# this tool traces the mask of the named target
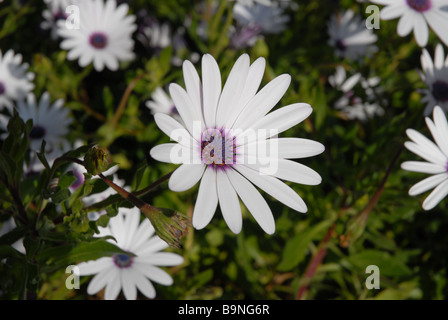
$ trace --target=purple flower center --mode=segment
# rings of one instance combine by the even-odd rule
[[[75,190],[79,188],[84,182],[85,178],[83,174],[80,171],[76,170],[72,170],[72,172],[76,178],[76,181],[74,182],[70,185],[70,189]]]
[[[407,0],[407,4],[413,9],[419,12],[424,12],[430,9],[432,5],[431,0]]]
[[[448,83],[440,80],[438,80],[432,84],[432,93],[434,97],[437,101],[446,102],[448,101]]]
[[[31,139],[40,139],[44,137],[46,133],[46,129],[41,126],[37,125],[31,129],[30,135],[29,135]]]
[[[62,11],[58,11],[54,13],[53,16],[54,21],[63,20],[67,19],[68,16]]]
[[[175,105],[171,106],[170,110],[170,114],[175,115],[179,115],[178,111]]]
[[[335,43],[335,45],[336,49],[337,49],[341,51],[345,51],[347,47],[346,46],[342,40],[338,39]]]
[[[209,129],[202,133],[201,140],[201,158],[203,162],[207,165],[213,165],[217,167],[224,167],[230,165],[236,164],[236,143],[233,137],[226,136],[224,130],[213,129]]]
[[[112,256],[112,257],[114,264],[119,268],[127,268],[131,266],[133,262],[134,258],[126,254],[116,254]]]
[[[4,86],[3,82],[0,82],[0,95],[5,93],[6,89],[5,84]]]
[[[97,49],[103,49],[107,46],[108,42],[108,40],[107,36],[103,33],[99,32],[96,32],[91,35],[89,40],[91,45]]]

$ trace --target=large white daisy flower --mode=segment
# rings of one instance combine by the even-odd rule
[[[134,57],[133,49],[134,43],[132,38],[132,34],[137,28],[134,15],[127,15],[130,7],[124,3],[117,7],[116,0],[84,0],[78,4],[80,16],[79,29],[73,28],[67,28],[65,21],[58,21],[58,35],[65,39],[61,43],[61,48],[69,51],[67,55],[67,59],[72,60],[79,59],[78,62],[81,67],[84,67],[92,62],[96,71],[101,71],[106,67],[113,71],[119,69],[119,61],[131,61]]]
[[[409,128],[406,132],[408,136],[412,141],[405,142],[405,147],[412,152],[424,159],[427,162],[417,161],[407,161],[401,164],[402,169],[410,171],[431,174],[431,176],[419,182],[410,188],[408,195],[415,196],[434,188],[434,189],[424,201],[422,206],[424,210],[429,210],[435,207],[448,193],[448,124],[444,113],[440,107],[436,106],[433,111],[433,121],[428,117],[424,118],[428,127],[435,142],[433,142],[417,131]]]
[[[13,105],[12,101],[22,99],[34,88],[34,84],[31,82],[34,78],[34,73],[27,72],[29,65],[26,63],[22,63],[22,54],[14,54],[14,50],[9,50],[3,55],[0,49],[0,111],[6,106],[12,112]]]
[[[111,257],[104,257],[94,261],[85,262],[78,264],[80,276],[96,274],[87,286],[87,293],[91,295],[95,294],[105,287],[105,300],[111,300],[116,299],[122,289],[126,299],[134,301],[137,297],[137,289],[148,298],[153,298],[157,295],[152,281],[167,286],[172,285],[173,281],[170,275],[159,267],[164,266],[175,266],[183,263],[183,257],[177,254],[168,252],[158,252],[169,247],[166,243],[154,234],[154,229],[147,218],[140,223],[140,211],[135,207],[131,209],[120,208],[119,214],[111,219],[107,228],[99,228],[101,237],[109,235],[113,236],[117,241],[109,240],[123,250],[134,253],[134,257],[124,254],[118,254]]]
[[[224,219],[233,233],[239,233],[242,226],[242,216],[238,196],[265,232],[272,234],[275,230],[275,222],[268,204],[254,186],[255,185],[294,210],[306,212],[307,206],[300,196],[280,179],[308,185],[318,185],[321,181],[320,175],[308,167],[288,159],[313,156],[322,153],[325,146],[315,141],[297,138],[278,138],[274,136],[296,125],[308,117],[312,111],[310,105],[303,103],[292,104],[269,113],[279,101],[286,91],[292,78],[286,74],[278,76],[257,93],[265,68],[265,59],[259,58],[251,66],[248,54],[243,54],[235,63],[223,88],[221,88],[221,74],[217,63],[211,55],[207,54],[202,57],[202,82],[191,62],[185,61],[183,65],[183,73],[186,90],[176,84],[170,84],[170,94],[185,125],[182,125],[166,114],[159,113],[155,115],[155,121],[160,129],[178,143],[163,144],[155,147],[150,151],[151,156],[159,161],[182,164],[172,175],[169,181],[169,188],[173,191],[186,191],[201,181],[192,220],[193,226],[198,229],[204,228],[211,220],[219,203]]]
[[[282,8],[271,6],[267,6],[257,2],[250,5],[244,5],[237,2],[233,8],[233,16],[240,26],[245,27],[258,28],[261,33],[270,34],[278,33],[286,29],[286,24],[290,21],[289,16],[284,15],[284,11]]]
[[[342,14],[340,13],[332,15],[328,24],[328,33],[330,37],[328,43],[335,48],[336,55],[341,58],[347,58],[351,60],[361,60],[369,56],[377,50],[377,47],[372,44],[376,42],[377,37],[372,30],[366,28],[365,21],[363,20],[351,10],[347,10]]]
[[[421,58],[422,71],[420,74],[422,79],[427,85],[428,89],[423,90],[424,95],[422,102],[426,103],[425,115],[429,115],[434,107],[438,105],[448,112],[448,54],[445,59],[444,50],[441,44],[437,44],[434,56],[434,62],[426,49],[424,49]]]
[[[402,37],[406,36],[413,30],[416,41],[419,46],[424,47],[427,45],[429,35],[428,24],[443,42],[448,46],[448,12],[441,9],[448,5],[448,0],[371,0],[371,2],[382,5],[387,5],[380,11],[380,18],[384,20],[390,20],[400,17],[397,27],[397,34]]]

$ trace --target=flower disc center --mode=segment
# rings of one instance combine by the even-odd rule
[[[112,257],[115,264],[118,268],[127,268],[131,266],[133,262],[133,257],[130,256],[126,254],[116,254],[112,256]]]
[[[62,20],[66,20],[68,16],[62,11],[58,11],[53,14],[53,20],[55,21]]]
[[[209,129],[202,133],[201,140],[201,158],[204,163],[208,165],[213,165],[221,167],[223,166],[235,164],[236,162],[236,145],[235,138],[225,134],[224,130],[213,129]]]
[[[107,46],[108,42],[108,37],[103,33],[100,32],[96,32],[91,35],[89,40],[91,45],[97,49],[103,49]]]
[[[4,94],[6,90],[6,88],[4,84],[2,83],[4,82],[0,82],[0,95]]]
[[[428,10],[430,9],[432,5],[431,0],[407,0],[407,4],[413,9],[419,12],[423,12]]]
[[[342,40],[338,39],[335,44],[336,49],[337,49],[341,51],[345,51],[346,49],[347,48],[345,44]]]
[[[31,129],[30,135],[29,135],[31,139],[40,139],[44,137],[46,133],[46,131],[44,127],[37,125]]]
[[[440,80],[438,80],[432,84],[432,93],[434,97],[437,101],[446,102],[448,101],[448,83]]]

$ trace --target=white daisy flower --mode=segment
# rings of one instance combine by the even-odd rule
[[[380,116],[384,114],[383,108],[376,102],[377,98],[374,90],[378,91],[377,88],[373,88],[378,85],[380,81],[380,77],[375,77],[364,79],[360,73],[357,73],[351,76],[347,80],[346,71],[342,66],[337,66],[335,75],[329,76],[328,80],[331,85],[342,92],[343,94],[335,103],[335,108],[341,110],[345,117],[351,120],[357,119],[361,121],[366,121],[376,116]],[[355,94],[355,90],[354,89],[359,83],[363,89],[365,95],[364,99]]]
[[[235,63],[222,90],[221,87],[221,74],[217,63],[211,55],[207,54],[202,57],[202,83],[192,63],[186,60],[183,65],[183,73],[186,90],[176,84],[170,84],[170,94],[185,125],[182,125],[166,114],[158,113],[154,116],[156,123],[160,129],[178,143],[162,144],[151,149],[150,154],[154,159],[165,162],[183,164],[170,176],[169,189],[178,192],[188,190],[201,181],[192,220],[193,226],[197,229],[203,229],[211,220],[219,203],[224,219],[233,233],[240,233],[242,225],[242,216],[238,196],[264,231],[271,234],[275,231],[275,222],[268,204],[254,186],[255,185],[294,210],[306,212],[307,206],[300,196],[280,179],[308,185],[318,185],[321,181],[320,175],[308,167],[288,159],[308,157],[323,153],[324,145],[311,140],[296,138],[278,138],[274,136],[296,125],[308,117],[312,111],[310,105],[303,103],[292,104],[269,113],[279,101],[286,91],[292,78],[286,74],[278,76],[257,93],[265,68],[265,59],[259,58],[251,66],[248,54],[243,54]]]
[[[170,97],[162,88],[159,87],[154,90],[151,97],[153,99],[146,102],[146,107],[150,110],[153,115],[157,113],[163,113],[167,114],[171,116],[176,120],[180,122],[182,121],[174,103]]]
[[[99,228],[100,232],[99,236],[112,235],[118,242],[111,241],[123,250],[134,253],[134,257],[124,254],[118,254],[111,257],[104,257],[94,261],[85,262],[78,264],[81,276],[96,274],[91,280],[87,288],[87,293],[92,296],[105,287],[105,300],[111,300],[116,299],[122,289],[126,300],[137,300],[137,289],[147,297],[152,299],[157,295],[152,281],[167,286],[172,285],[173,281],[170,275],[159,267],[164,266],[175,266],[183,263],[183,257],[175,253],[159,252],[169,246],[154,233],[154,229],[147,218],[140,223],[140,211],[135,207],[131,209],[120,208],[119,214],[111,219],[107,228]]]
[[[93,62],[95,70],[101,71],[106,67],[111,70],[117,70],[119,67],[119,61],[129,61],[134,59],[132,34],[137,28],[134,15],[127,15],[130,7],[124,3],[117,7],[116,0],[109,0],[105,2],[102,0],[85,0],[79,3],[79,10],[80,14],[79,29],[67,29],[64,21],[58,21],[58,35],[64,39],[61,43],[61,48],[69,51],[67,55],[67,60],[73,60],[78,59],[79,66],[84,67]]]
[[[50,30],[52,40],[56,40],[59,38],[57,33],[58,31],[58,20],[65,22],[69,15],[66,11],[67,7],[73,4],[78,4],[78,0],[46,0],[48,8],[43,11],[42,15],[45,20],[41,22],[40,26],[44,30]]]
[[[6,106],[11,112],[13,108],[13,101],[22,99],[34,88],[34,84],[31,82],[34,78],[34,73],[27,72],[29,65],[26,63],[22,63],[22,54],[14,54],[14,50],[9,50],[3,55],[0,49],[0,111]]]
[[[422,102],[426,103],[425,115],[429,115],[434,107],[438,105],[448,112],[448,56],[445,58],[444,50],[442,44],[437,44],[434,56],[434,62],[426,49],[424,49],[421,58],[422,71],[420,74],[422,79],[427,85],[428,89],[423,90],[424,98],[423,96]]]
[[[335,48],[336,55],[341,58],[347,58],[351,60],[361,60],[377,51],[377,47],[372,44],[376,42],[377,37],[372,30],[366,28],[365,21],[363,20],[351,10],[347,10],[342,14],[336,14],[332,15],[328,24],[328,33],[330,37],[328,43]]]
[[[270,34],[279,33],[286,29],[286,25],[290,19],[288,15],[284,15],[284,10],[281,8],[273,6],[267,6],[257,2],[250,5],[244,5],[238,2],[233,6],[233,16],[240,26],[245,27],[258,28],[261,33]]]
[[[412,141],[405,142],[405,147],[409,150],[427,161],[407,161],[401,164],[401,168],[410,171],[430,174],[431,176],[419,182],[410,188],[409,195],[414,196],[421,194],[431,189],[434,189],[424,201],[422,206],[424,210],[430,210],[436,206],[448,193],[448,124],[444,113],[440,107],[436,106],[433,111],[433,121],[428,117],[424,118],[428,127],[435,142],[433,142],[417,131],[409,128],[406,132],[408,136]]]
[[[397,34],[402,37],[407,36],[413,29],[415,40],[419,46],[424,47],[427,45],[429,35],[428,24],[443,42],[448,46],[448,12],[442,9],[448,5],[448,0],[371,0],[371,2],[382,5],[387,5],[380,11],[380,18],[384,20],[390,20],[400,17],[397,27]]]
[[[41,149],[42,140],[46,140],[45,156],[50,165],[56,158],[60,156],[70,148],[69,144],[65,137],[68,132],[68,126],[72,123],[73,119],[69,115],[71,111],[63,106],[64,102],[61,98],[50,105],[50,95],[46,91],[41,97],[38,104],[33,93],[29,93],[26,100],[21,100],[17,102],[17,111],[19,115],[25,122],[32,118],[33,122],[33,127],[30,133],[30,148],[33,154]],[[37,172],[44,170],[43,165],[34,155],[26,171]],[[0,128],[7,132],[7,125],[9,118],[3,115],[0,119]]]
[[[73,4],[77,4],[82,1],[78,0],[44,0],[44,1],[52,12],[56,12],[59,10],[63,10],[61,11],[65,12],[65,10],[68,6]]]

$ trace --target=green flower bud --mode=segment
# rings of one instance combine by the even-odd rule
[[[87,152],[83,160],[83,164],[89,174],[93,175],[97,175],[105,171],[109,168],[112,163],[110,154],[108,150],[104,148],[98,146],[94,146]]]
[[[174,248],[181,248],[181,239],[185,236],[188,231],[188,229],[191,225],[191,219],[183,214],[177,211],[169,209],[161,208],[154,207],[149,205],[142,206],[140,209],[150,221],[154,228],[158,236],[163,240],[170,246]]]

